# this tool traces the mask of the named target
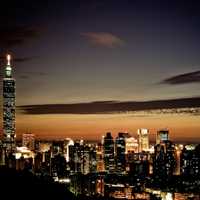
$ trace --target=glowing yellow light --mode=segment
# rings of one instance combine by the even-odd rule
[[[7,65],[10,65],[11,55],[9,54],[7,54]]]

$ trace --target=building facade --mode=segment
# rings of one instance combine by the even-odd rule
[[[31,133],[25,133],[24,135],[23,133],[22,140],[22,146],[26,147],[31,150],[35,150],[35,135]]]
[[[118,173],[122,173],[125,172],[126,164],[125,150],[126,144],[126,135],[123,133],[118,133],[118,136],[115,141],[116,153],[116,169]]]
[[[194,146],[192,146],[186,145],[182,151],[181,153],[180,160],[181,158],[180,167],[181,175],[183,175],[185,177],[190,177],[195,178],[200,177],[200,145]]]
[[[139,152],[146,151],[150,150],[149,149],[149,130],[144,128],[140,129],[138,129],[138,148]]]
[[[103,144],[104,152],[104,159],[105,171],[108,171],[106,172],[111,173],[115,171],[115,163],[114,146],[114,141],[112,136],[110,132],[108,132],[104,138]]]
[[[169,140],[169,130],[165,129],[162,129],[158,131],[156,137],[156,144],[160,144],[161,143]]]
[[[131,137],[128,137],[125,139],[126,143],[125,153],[128,154],[130,152],[138,153],[138,140],[133,137],[129,136]]]
[[[156,145],[155,146],[154,158],[153,163],[153,171],[154,177],[157,181],[159,183],[167,183],[167,179],[168,181],[175,173],[176,165],[175,152],[175,146],[172,142],[168,140]]]
[[[7,153],[10,153],[15,152],[15,140],[16,136],[15,131],[15,80],[12,76],[12,68],[10,63],[10,59],[11,59],[10,55],[7,55],[7,64],[5,68],[3,82],[3,142]]]

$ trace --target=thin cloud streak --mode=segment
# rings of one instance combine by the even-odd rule
[[[13,27],[4,27],[0,28],[0,45],[3,47],[8,48],[6,47],[11,47],[23,44],[24,43],[28,40],[32,38],[37,38],[40,34],[40,30],[38,30],[38,28],[23,26],[17,26]]]
[[[35,56],[31,57],[13,57],[11,53],[12,59],[12,61],[18,63],[20,63],[27,62],[36,58]],[[0,61],[4,62],[5,64],[6,62],[6,55],[1,55],[0,57]]]
[[[183,84],[195,83],[199,83],[200,81],[200,70],[192,72],[189,73],[186,73],[174,76],[173,76],[162,81],[161,83],[166,84],[174,85]]]
[[[149,101],[137,102],[131,101],[133,102],[123,102],[113,101],[91,102],[87,103],[65,104],[54,104],[32,105],[26,105],[18,106],[18,109],[24,113],[25,114],[41,115],[42,114],[101,114],[122,113],[132,111],[148,111],[158,109],[156,110],[163,109],[171,109],[188,108],[189,110],[194,108],[199,108],[200,106],[200,97],[194,97],[192,98],[171,99],[165,100]],[[178,112],[175,109],[174,112]]]
[[[81,33],[81,36],[85,37],[89,42],[90,43],[93,45],[97,46],[101,46],[109,48],[112,48],[122,46],[124,43],[124,41],[119,37],[113,34],[105,32],[87,32],[85,33]]]
[[[42,77],[47,76],[48,73],[42,72],[34,72],[30,71],[28,72],[29,71],[25,72],[21,75],[18,77],[21,79],[30,79],[32,77],[37,77],[35,76],[39,77]]]

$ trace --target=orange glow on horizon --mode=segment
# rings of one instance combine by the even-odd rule
[[[143,127],[150,129],[150,138],[154,140],[155,138],[156,131],[161,128],[168,128],[170,131],[170,140],[193,138],[198,138],[200,130],[199,117],[190,115],[192,116],[164,115],[157,115],[150,117],[141,117],[133,116],[130,114],[112,114],[90,115],[25,115],[21,114],[17,116],[16,126],[17,128],[17,136],[20,137],[24,133],[28,131],[34,133],[38,137],[47,139],[71,137],[72,139],[78,139],[101,140],[101,136],[105,134],[106,132],[111,131],[114,137],[116,136],[118,132],[128,132],[136,137],[137,135],[137,129]]]

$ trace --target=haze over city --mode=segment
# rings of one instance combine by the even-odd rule
[[[61,138],[66,137],[96,140],[110,130],[114,135],[121,131],[136,134],[137,129],[143,127],[149,129],[151,139],[155,138],[156,131],[161,128],[168,128],[170,132],[170,139],[177,141],[199,141],[200,123],[200,107],[199,94],[200,72],[199,68],[200,62],[199,28],[200,18],[198,1],[189,2],[185,1],[148,1],[142,0],[130,1],[126,0],[122,1],[105,0],[97,1],[88,0],[82,1],[45,1],[40,2],[34,1],[17,1],[9,2],[0,8],[0,20],[1,26],[0,31],[1,79],[3,74],[4,58],[6,53],[11,53],[13,59],[12,63],[16,82],[16,103],[17,107],[16,124],[17,137],[26,132],[31,132],[40,138]]]

